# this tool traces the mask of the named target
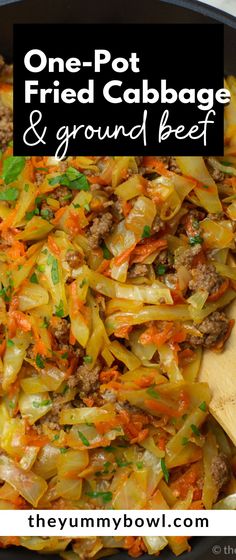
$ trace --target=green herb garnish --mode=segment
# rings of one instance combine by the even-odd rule
[[[86,177],[83,173],[81,173],[76,169],[72,167],[68,167],[66,171],[63,174],[49,179],[49,184],[51,185],[55,185],[60,184],[66,186],[71,189],[76,190],[90,191],[90,187],[88,181]]]
[[[196,436],[200,436],[201,434],[200,430],[199,429],[195,424],[191,424],[191,428],[194,435]]]
[[[87,364],[92,363],[93,360],[91,356],[87,355],[88,356],[84,356],[83,361]]]
[[[204,412],[207,410],[207,405],[205,401],[204,401],[199,405],[199,409]]]
[[[41,357],[40,354],[37,354],[36,357],[36,364],[38,368],[43,369],[45,366],[44,362]]]
[[[6,185],[16,180],[23,169],[25,165],[25,158],[20,156],[10,156],[4,161],[3,166],[2,177]]]
[[[88,440],[84,434],[80,431],[78,429],[78,434],[83,444],[88,447],[89,445],[90,447],[90,444]]]
[[[38,281],[38,279],[36,273],[33,273],[30,278],[30,282],[36,284],[40,283]]]
[[[7,347],[13,347],[14,345],[14,341],[10,339],[8,339],[7,342]]]
[[[92,498],[97,498],[101,497],[104,504],[105,503],[110,502],[112,499],[112,492],[108,491],[109,492],[90,491],[85,493],[87,494],[86,495]]]
[[[52,402],[49,398],[48,400],[44,400],[40,402],[36,401],[32,401],[34,402],[32,403],[34,408],[46,407],[52,404]]]
[[[51,270],[51,278],[54,285],[58,284],[60,279],[59,276],[59,272],[58,263],[57,258],[56,260],[53,256],[53,260]]]
[[[165,274],[166,270],[166,266],[162,264],[158,264],[156,267],[156,271],[157,275],[159,275],[160,276]]]
[[[147,394],[152,397],[156,399],[160,399],[160,395],[156,390],[151,387],[149,387],[146,391]]]
[[[151,234],[151,229],[149,225],[145,225],[143,229],[142,235],[142,239],[149,238]]]
[[[190,245],[201,244],[203,243],[203,238],[199,235],[195,235],[197,236],[193,236],[189,237],[189,241]]]
[[[16,188],[9,188],[0,192],[0,200],[3,201],[9,201],[9,202],[17,200],[19,195],[19,190]]]
[[[64,311],[63,302],[61,299],[58,306],[56,305],[55,315],[58,317],[62,318],[64,314]]]
[[[165,459],[163,458],[161,458],[161,467],[164,477],[165,480],[168,485],[169,479],[169,472],[167,468],[165,463]]]
[[[183,446],[187,445],[189,442],[188,438],[184,437],[183,437],[181,442]]]
[[[112,255],[108,248],[105,244],[104,242],[102,246],[103,255],[104,259],[109,260],[112,258]]]

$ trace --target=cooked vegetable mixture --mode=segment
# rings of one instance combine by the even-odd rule
[[[233,326],[224,308],[236,297],[235,239],[236,221],[236,80],[229,76],[227,83],[232,95],[232,102],[225,110],[225,156],[221,158],[181,157],[70,157],[59,163],[52,157],[12,157],[12,88],[9,68],[2,63],[0,91],[0,177],[0,395],[0,509],[81,509],[196,509],[225,508],[236,501],[236,449],[207,411],[211,396],[207,383],[197,382],[203,348],[215,352],[222,351]],[[1,547],[13,544],[44,552],[59,551],[65,560],[96,558],[122,548],[135,557],[145,552],[156,554],[168,544],[177,555],[190,548],[186,537],[125,537],[94,538],[24,538],[0,537]]]

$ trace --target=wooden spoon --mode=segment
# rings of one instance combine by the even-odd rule
[[[209,408],[212,414],[236,446],[236,323],[233,328],[229,339],[226,344],[226,346],[222,353],[217,353],[207,350],[203,353],[203,358],[199,375],[199,381],[204,381],[208,383],[212,394],[212,399]],[[231,318],[236,318],[236,300],[229,306],[229,312],[226,314]]]

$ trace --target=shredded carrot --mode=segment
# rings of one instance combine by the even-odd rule
[[[196,489],[196,485],[197,481],[201,478],[202,474],[202,466],[200,462],[193,463],[186,471],[182,474],[173,482],[170,485],[171,490],[179,497],[183,499],[185,498],[187,494],[190,487]],[[194,499],[200,499],[199,497]]]
[[[163,345],[167,340],[169,340],[173,332],[173,323],[171,322],[166,322],[162,330],[158,330],[158,329],[154,324],[147,328],[141,335],[139,339],[139,342],[144,345],[150,344],[153,343],[159,346]]]
[[[66,212],[67,208],[65,207],[61,207],[55,214],[54,219],[52,221],[53,224],[56,225],[57,225],[64,214]]]
[[[61,253],[59,248],[56,242],[50,234],[48,237],[48,246],[50,250],[55,256],[59,257]]]
[[[125,200],[122,204],[122,210],[125,217],[127,217],[132,208],[132,204],[130,202],[126,201]]]
[[[208,297],[207,301],[214,302],[216,301],[228,290],[229,286],[229,279],[227,278],[220,284],[219,288],[210,295]]]
[[[151,156],[145,156],[143,159],[143,164],[144,166],[154,170],[157,171],[158,174],[169,177],[170,175],[171,177],[171,172],[166,168],[163,162]]]
[[[100,372],[100,381],[103,383],[107,383],[113,380],[117,381],[119,379],[120,375],[116,368],[115,368]]]
[[[136,243],[135,243],[118,256],[113,259],[113,262],[114,266],[119,266],[128,260],[130,256],[136,245]]]
[[[113,335],[119,338],[124,338],[128,340],[129,339],[129,335],[133,328],[132,326],[126,326],[128,325],[121,327],[115,330]]]
[[[132,253],[130,261],[132,265],[132,263],[139,263],[143,262],[146,258],[148,256],[157,250],[162,250],[167,248],[167,240],[163,239],[150,238],[145,240],[141,243],[135,247],[134,251]]]
[[[6,340],[3,340],[0,344],[0,357],[2,357],[4,355],[6,347]]]

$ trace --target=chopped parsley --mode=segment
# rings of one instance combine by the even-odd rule
[[[130,462],[123,460],[119,458],[116,458],[115,460],[118,466],[120,467],[124,467],[128,466],[132,464],[132,462]]]
[[[206,412],[207,408],[207,405],[205,401],[204,401],[199,405],[199,409],[204,412]]]
[[[57,259],[53,257],[52,265],[51,270],[51,278],[54,285],[58,284],[60,279],[59,276],[59,272],[58,263]]]
[[[11,399],[8,403],[9,408],[14,409],[15,408],[15,404]]]
[[[54,215],[52,210],[50,209],[45,208],[41,210],[41,215],[44,219],[49,220],[51,220],[52,219]]]
[[[41,323],[41,328],[48,328],[49,324],[49,322],[47,318],[45,316],[42,325]]]
[[[53,186],[59,184],[66,186],[70,189],[74,190],[78,190],[89,191],[90,187],[88,181],[86,177],[83,173],[80,173],[77,169],[72,167],[68,167],[66,171],[62,174],[49,179],[49,184]]]
[[[44,362],[41,357],[40,354],[37,354],[36,357],[36,364],[38,368],[43,369],[45,365]]]
[[[92,363],[93,360],[91,356],[87,355],[88,356],[84,356],[83,361],[87,364]]]
[[[3,286],[0,290],[0,298],[1,296],[6,303],[7,303],[11,301],[11,296],[13,288],[13,287],[10,283],[6,288],[4,287]]]
[[[67,448],[63,447],[64,448],[60,448],[60,453],[63,454],[67,452],[69,450]]]
[[[59,305],[56,305],[55,315],[58,317],[62,318],[64,314],[64,311],[63,302],[64,301],[60,300]]]
[[[2,177],[6,185],[16,180],[23,169],[25,165],[25,158],[20,156],[10,156],[4,160],[3,165]]]
[[[28,222],[29,221],[36,215],[39,215],[39,210],[40,209],[36,208],[34,210],[27,212],[26,211],[25,218]]]
[[[83,288],[85,284],[86,286],[88,284],[88,280],[85,278],[84,278],[79,285],[80,288]]]
[[[191,236],[189,237],[189,241],[190,245],[201,244],[203,243],[203,238],[199,235],[194,235],[196,236]]]
[[[97,498],[101,497],[104,504],[105,503],[110,502],[112,499],[112,492],[108,491],[109,492],[93,491],[88,491],[90,492],[86,492],[86,495],[92,498]]]
[[[221,164],[225,166],[232,166],[232,163],[227,161],[221,161]]]
[[[103,448],[105,451],[112,452],[116,451],[116,448],[115,447],[110,445],[111,446],[106,446]]]
[[[0,200],[3,201],[9,201],[9,202],[17,200],[19,195],[19,190],[16,188],[9,188],[0,192]]]
[[[151,387],[149,387],[146,391],[147,394],[152,397],[156,399],[160,399],[160,395],[159,394],[156,390]]]
[[[62,359],[68,359],[69,355],[68,352],[64,352],[66,353],[62,354],[61,358],[62,356]]]
[[[84,434],[79,430],[78,429],[78,434],[83,444],[88,447],[89,445],[90,447],[90,444],[88,440]]]
[[[138,461],[136,464],[136,465],[139,471],[140,470],[143,468],[143,462],[142,461]]]
[[[89,203],[84,203],[83,208],[84,206],[84,209],[88,212],[90,212],[90,207]]]
[[[60,438],[59,434],[56,434],[53,438],[52,442],[53,441],[55,441],[59,440],[59,436]]]
[[[36,273],[33,273],[30,278],[30,282],[36,284],[40,283],[38,281],[38,279]]]
[[[157,275],[161,276],[165,274],[166,270],[166,266],[163,264],[158,264],[156,267],[156,271]]]
[[[29,184],[25,184],[24,187],[24,191],[27,192],[28,192],[29,188]]]
[[[200,430],[199,429],[195,424],[191,424],[191,428],[194,435],[196,436],[200,436],[201,434]]]
[[[187,445],[189,442],[188,438],[184,437],[183,437],[181,442],[183,446]]]
[[[143,229],[142,235],[142,239],[149,238],[151,234],[151,229],[149,225],[145,225]]]
[[[69,388],[68,384],[65,384],[65,385],[63,389],[61,394],[64,396],[65,395]]]
[[[13,347],[14,345],[14,341],[10,339],[8,339],[7,342],[7,347]]]
[[[164,477],[165,480],[168,485],[169,479],[169,472],[167,468],[165,463],[165,459],[163,458],[161,458],[161,467]]]
[[[37,270],[41,273],[43,273],[45,270],[45,265],[41,264],[42,265],[37,265]]]
[[[32,403],[34,408],[46,407],[52,404],[52,401],[49,399],[45,400],[44,400],[40,402],[36,401],[32,401],[34,402]]]
[[[112,258],[112,255],[105,243],[103,243],[102,247],[103,255],[104,259],[109,260]]]

